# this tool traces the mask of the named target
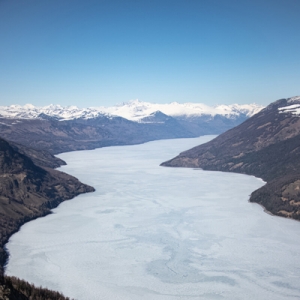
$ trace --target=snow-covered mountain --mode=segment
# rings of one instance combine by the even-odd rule
[[[55,118],[59,120],[70,120],[77,119],[81,118],[86,119],[94,118],[99,116],[105,114],[105,112],[101,112],[98,108],[79,108],[76,106],[68,106],[54,105],[52,104],[48,106],[40,107],[34,106],[31,104],[27,104],[23,106],[19,105],[4,106],[0,106],[0,116],[6,118],[32,119],[38,118],[42,118],[42,116],[49,116]]]
[[[32,119],[37,118],[41,118],[46,115],[61,120],[86,119],[95,118],[102,115],[109,116],[120,116],[126,119],[139,122],[143,122],[142,119],[146,118],[159,111],[169,116],[176,117],[185,117],[208,116],[214,117],[219,115],[229,119],[234,119],[241,116],[249,117],[260,111],[263,107],[256,104],[251,104],[241,105],[237,104],[227,105],[210,106],[199,103],[184,103],[182,104],[175,102],[167,104],[155,104],[147,102],[142,102],[138,100],[133,100],[126,103],[109,107],[102,107],[79,108],[76,106],[68,106],[52,105],[41,107],[39,107],[28,104],[22,106],[18,105],[4,106],[0,106],[0,117],[9,118]]]
[[[110,114],[115,115],[121,116],[129,120],[138,121],[148,116],[157,111],[159,111],[165,114],[173,117],[177,117],[181,116],[190,117],[198,116],[209,115],[213,117],[219,115],[229,118],[234,118],[242,114],[249,117],[260,111],[263,107],[259,105],[255,104],[251,104],[241,105],[237,104],[227,105],[209,106],[205,104],[199,103],[180,103],[174,102],[167,104],[155,104],[147,102],[141,102],[138,100],[133,100],[126,103],[106,108],[100,108],[104,111]]]

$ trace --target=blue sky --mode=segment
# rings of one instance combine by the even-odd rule
[[[136,99],[157,103],[182,102],[200,102],[208,104],[255,103],[266,105],[275,100],[300,94],[300,24],[299,20],[300,0],[267,0],[261,1],[249,0],[187,0],[183,1],[101,0],[0,0],[0,105],[22,104],[46,105],[50,104],[75,105],[80,107],[97,106],[108,106]]]

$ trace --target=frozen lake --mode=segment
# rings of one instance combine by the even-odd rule
[[[300,299],[300,223],[266,214],[259,205],[248,203],[250,193],[264,184],[254,177],[244,175],[188,169],[159,167],[160,163],[173,157],[182,151],[209,140],[213,137],[206,136],[195,139],[163,140],[134,146],[111,147],[88,151],[72,152],[58,155],[69,164],[60,169],[97,188],[96,192],[83,195],[63,203],[48,216],[25,224],[17,234],[13,235],[7,246],[11,256],[5,273],[20,277],[30,282],[63,292],[67,296],[80,300],[103,299],[139,300],[210,299]]]

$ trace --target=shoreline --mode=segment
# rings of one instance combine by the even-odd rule
[[[14,276],[10,276],[5,274],[7,266],[9,262],[10,254],[6,246],[13,235],[19,232],[22,226],[26,224],[39,218],[43,218],[53,213],[51,209],[57,208],[62,202],[71,200],[81,194],[85,193],[87,192],[78,193],[71,198],[67,199],[63,199],[58,202],[47,211],[40,210],[41,215],[36,215],[28,218],[19,222],[17,229],[10,232],[4,241],[0,246],[0,256],[1,260],[0,269],[0,299],[31,299],[31,294],[37,294],[41,296],[41,299],[53,299],[70,300],[70,298],[65,296],[60,292],[48,289],[47,287],[40,286],[38,287],[32,283],[30,283],[24,279]]]
[[[6,276],[5,273],[6,266],[7,266],[10,254],[6,247],[7,243],[8,243],[10,238],[16,233],[18,233],[23,225],[32,221],[36,220],[36,219],[45,217],[53,213],[52,209],[56,208],[63,202],[68,201],[73,199],[81,194],[85,193],[75,194],[72,198],[66,199],[62,199],[62,201],[58,202],[53,206],[51,208],[47,208],[50,209],[46,211],[40,210],[41,215],[37,215],[33,216],[28,219],[20,221],[19,222],[17,229],[8,234],[8,236],[6,240],[3,244],[4,245],[0,245],[0,251],[2,250],[4,255],[3,256],[4,260],[3,264],[1,261],[0,270],[0,276]]]
[[[10,255],[10,254],[6,246],[8,244],[9,240],[14,234],[19,232],[22,226],[26,224],[39,218],[45,217],[53,212],[51,212],[51,211],[43,215],[34,217],[31,219],[24,221],[26,222],[21,223],[17,230],[13,232],[9,235],[7,240],[3,246],[1,247],[0,245],[0,249],[2,248],[5,254],[6,259],[5,260],[3,266],[2,264],[3,271],[3,275],[6,276],[5,273],[6,266],[7,266]]]
[[[177,163],[173,165],[169,163],[175,159],[172,159],[159,164],[163,167],[178,168],[187,168],[195,170],[195,171],[199,170],[215,172],[233,173],[242,175],[253,176],[264,183],[264,185],[251,193],[248,201],[252,203],[256,203],[260,205],[268,212],[275,216],[281,217],[298,221],[300,221],[300,213],[295,213],[291,216],[280,213],[280,209],[276,212],[273,206],[275,201],[276,208],[281,205],[284,205],[284,203],[280,203],[279,198],[277,194],[280,194],[282,188],[293,184],[297,181],[300,181],[300,175],[295,173],[283,178],[281,177],[268,181],[266,181],[260,177],[254,174],[250,174],[243,172],[234,171],[226,170],[220,170],[212,169],[208,167],[202,168],[198,166],[188,165],[181,165]],[[272,206],[273,210],[264,205],[264,203]],[[287,207],[287,209],[291,209],[291,207]],[[288,199],[287,203],[291,202]],[[174,158],[180,157],[180,155]],[[300,203],[300,200],[296,201]]]

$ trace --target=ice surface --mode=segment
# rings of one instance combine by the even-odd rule
[[[263,185],[262,181],[254,177],[244,175],[179,168],[159,167],[160,163],[193,146],[207,141],[212,137],[202,137],[195,139],[157,141],[135,146],[110,147],[89,151],[72,152],[59,155],[69,164],[60,169],[76,176],[82,181],[96,187],[96,192],[83,195],[63,203],[48,216],[25,224],[17,234],[13,235],[7,247],[11,255],[6,271],[8,275],[18,276],[36,284],[61,291],[66,295],[78,299],[166,300],[181,299],[300,299],[300,222],[267,215],[259,205],[249,203],[248,199],[251,192]]]

